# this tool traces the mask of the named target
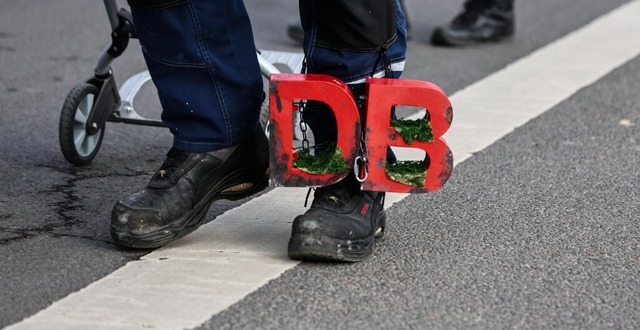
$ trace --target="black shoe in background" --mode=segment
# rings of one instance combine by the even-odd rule
[[[359,183],[351,173],[343,180],[333,185],[316,189],[312,205],[304,214],[295,218],[292,229],[292,233],[288,246],[288,254],[290,258],[295,259],[355,262],[365,260],[373,253],[375,239],[383,236],[386,223],[386,215],[384,209],[384,203],[385,193],[361,191]]]
[[[300,44],[300,46],[303,42],[304,38],[304,31],[302,26],[300,22],[296,21],[297,22],[290,23],[287,28],[287,33],[290,39]]]
[[[249,196],[262,190],[268,186],[268,141],[259,126],[252,135],[234,147],[209,153],[186,152],[173,148],[168,152],[166,160],[161,167],[153,176],[147,186],[118,201],[112,210],[111,221],[111,236],[116,243],[123,246],[138,248],[156,248],[184,236],[198,228],[204,222],[210,206],[217,199],[237,200]]]
[[[514,32],[514,19],[513,0],[470,0],[465,3],[463,11],[455,17],[449,25],[436,28],[431,39],[432,44],[442,46],[465,46],[490,42],[499,42],[511,37]]]

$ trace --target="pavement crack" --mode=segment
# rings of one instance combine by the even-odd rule
[[[11,227],[0,228],[0,245],[4,245],[18,240],[29,239],[36,236],[44,234],[50,235],[56,237],[73,237],[86,239],[103,242],[113,244],[106,240],[101,240],[94,237],[63,233],[58,231],[61,229],[71,229],[86,222],[77,216],[77,212],[86,210],[86,205],[82,202],[86,197],[77,193],[77,183],[87,180],[106,178],[125,177],[136,177],[142,175],[152,175],[147,172],[128,169],[128,172],[98,172],[82,169],[66,167],[59,167],[47,165],[35,165],[35,167],[48,168],[58,172],[70,176],[61,183],[55,184],[46,189],[41,190],[37,193],[48,195],[60,195],[54,202],[49,204],[57,221],[53,221],[44,225],[36,227],[19,228]],[[6,220],[12,218],[14,214],[0,214],[0,220]]]
[[[71,227],[81,222],[72,213],[79,210],[84,210],[85,206],[81,202],[85,197],[77,194],[75,190],[77,183],[86,180],[119,177],[134,177],[142,175],[148,175],[148,173],[139,171],[135,171],[131,173],[108,173],[80,175],[76,172],[73,176],[67,179],[65,183],[53,185],[52,189],[41,191],[44,193],[53,193],[62,194],[62,199],[52,204],[54,210],[58,216],[64,223],[56,227]]]
[[[47,234],[53,237],[64,237],[85,239],[87,240],[105,243],[111,245],[117,246],[116,244],[108,240],[98,239],[92,236],[82,235],[67,234],[63,233],[58,233],[54,232],[56,225],[48,225],[46,226],[30,228],[4,228],[0,227],[0,234],[8,234],[14,237],[0,238],[0,245],[5,245],[12,242],[24,239],[28,239],[43,234]]]

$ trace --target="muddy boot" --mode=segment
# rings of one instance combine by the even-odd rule
[[[210,206],[217,199],[237,200],[261,191],[268,186],[268,141],[259,126],[252,135],[234,147],[208,153],[187,152],[172,148],[168,153],[165,162],[153,176],[147,186],[124,198],[117,202],[113,209],[111,219],[111,236],[118,245],[137,248],[154,248],[162,246],[195,230],[204,222]]]
[[[302,215],[296,217],[293,223],[292,232],[288,247],[288,254],[291,259],[298,259],[356,262],[364,260],[373,253],[375,239],[383,236],[386,223],[384,204],[385,193],[367,192],[360,190],[360,185],[351,173],[345,179],[333,185],[316,189],[313,202],[309,210]]]

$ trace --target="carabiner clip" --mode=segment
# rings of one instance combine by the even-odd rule
[[[368,176],[368,160],[363,156],[359,156],[355,158],[354,163],[353,169],[355,176],[356,180],[361,183],[365,182],[367,180]],[[364,177],[359,176],[362,173],[364,173]],[[362,170],[361,172],[361,168],[362,166]]]

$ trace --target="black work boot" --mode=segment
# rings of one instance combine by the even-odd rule
[[[469,0],[465,2],[463,11],[455,17],[449,25],[436,28],[432,36],[431,42],[435,45],[446,46],[464,46],[489,42],[496,42],[504,40],[512,36],[514,32],[514,19],[513,0]]]
[[[309,210],[294,219],[292,233],[288,246],[288,256],[293,259],[302,259],[355,262],[364,260],[373,253],[375,238],[381,238],[384,234],[386,219],[384,208],[385,193],[366,192],[360,190],[360,185],[351,174],[343,180],[333,185],[316,189],[313,202]]]
[[[195,230],[204,222],[210,206],[215,200],[222,199],[234,200],[246,197],[262,190],[268,186],[268,141],[259,126],[252,135],[237,146],[209,153],[186,152],[173,148],[168,152],[167,157],[160,169],[155,173],[146,187],[118,201],[113,209],[111,219],[111,236],[117,244],[137,248],[153,248],[162,246]]]

